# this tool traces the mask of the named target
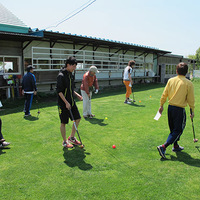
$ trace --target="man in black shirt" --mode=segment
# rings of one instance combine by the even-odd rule
[[[77,62],[75,58],[73,57],[69,57],[66,61],[65,66],[59,73],[57,79],[57,85],[58,101],[58,105],[59,115],[61,123],[60,129],[63,140],[63,146],[67,148],[73,148],[72,144],[76,145],[80,145],[81,144],[75,137],[74,138],[76,129],[75,128],[73,124],[71,134],[67,140],[66,135],[66,123],[67,125],[69,121],[69,117],[72,120],[69,110],[71,110],[77,127],[80,121],[81,117],[77,107],[74,99],[74,95],[76,95],[80,101],[81,99],[82,101],[82,96],[78,94],[78,93],[74,91],[74,77],[72,73],[76,68]]]

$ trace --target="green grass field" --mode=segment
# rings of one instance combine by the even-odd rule
[[[75,148],[67,150],[62,147],[62,138],[59,130],[60,122],[58,116],[57,106],[55,101],[40,101],[39,105],[41,113],[37,119],[37,108],[35,102],[31,111],[33,116],[25,119],[23,116],[23,106],[21,103],[17,108],[2,109],[0,113],[3,123],[3,127],[2,131],[5,137],[11,144],[8,149],[0,149],[0,195],[5,199],[29,199],[33,200],[37,199],[51,199],[58,200],[71,199],[124,200],[128,199],[171,200],[200,199],[199,180],[200,154],[199,143],[193,143],[193,138],[191,122],[189,116],[189,107],[186,107],[187,119],[187,124],[184,132],[181,138],[180,145],[186,148],[180,153],[175,153],[171,151],[172,145],[167,150],[166,155],[167,159],[163,161],[160,157],[156,147],[165,142],[169,133],[167,118],[167,102],[165,105],[162,117],[157,122],[153,119],[159,107],[159,102],[164,86],[159,84],[135,85],[135,95],[136,103],[131,105],[124,104],[125,92],[124,88],[112,91],[102,91],[92,99],[92,111],[96,115],[94,119],[86,120],[82,118],[78,129],[86,149]],[[199,133],[200,103],[199,105],[200,92],[199,81],[194,81],[195,89],[196,109],[194,122],[197,138],[200,136]],[[82,102],[77,102],[79,110],[82,116]],[[72,122],[67,127],[68,136],[71,130]],[[111,148],[114,143],[116,145],[116,149]]]

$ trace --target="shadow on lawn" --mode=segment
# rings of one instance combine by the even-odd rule
[[[90,170],[93,168],[92,165],[89,164],[84,161],[84,160],[86,156],[85,154],[90,155],[90,153],[85,153],[86,150],[83,147],[83,149],[79,147],[75,146],[73,149],[69,149],[63,148],[63,152],[64,152],[63,156],[65,160],[64,163],[68,165],[70,167],[76,167],[76,166],[81,170],[85,170],[83,171]]]
[[[0,156],[3,154],[7,153],[2,151],[6,149],[11,149],[8,147],[1,147],[0,150]]]
[[[31,121],[35,121],[39,119],[39,117],[32,116],[28,116],[23,118],[26,120]]]
[[[141,107],[145,107],[145,105],[140,105],[133,103],[127,105],[130,105],[128,106]]]
[[[172,155],[170,155],[171,159],[166,159],[172,161],[177,161],[182,162],[188,165],[196,167],[200,167],[200,159],[196,159],[191,157],[188,153],[184,152],[176,152],[176,156],[178,157],[176,157]]]
[[[100,119],[93,117],[95,118],[89,119],[91,118],[86,118],[84,119],[92,124],[97,124],[101,126],[105,126],[109,125],[104,123],[104,119]]]

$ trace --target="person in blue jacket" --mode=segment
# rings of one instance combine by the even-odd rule
[[[25,115],[24,115],[25,117],[30,116],[31,116],[30,111],[32,103],[33,97],[33,96],[37,94],[37,89],[35,75],[34,77],[33,71],[35,67],[31,65],[28,65],[27,68],[27,72],[24,76],[22,82],[22,95],[24,95],[25,99],[24,111]]]

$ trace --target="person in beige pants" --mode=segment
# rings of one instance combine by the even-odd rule
[[[96,73],[99,73],[96,66],[91,66],[89,69],[83,76],[81,87],[81,94],[83,98],[83,117],[85,118],[90,117],[88,118],[93,118],[95,115],[92,114],[91,109],[91,100],[93,87],[95,87],[95,94],[97,94],[99,89],[98,82],[96,75]]]

